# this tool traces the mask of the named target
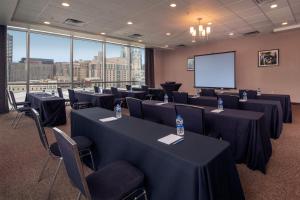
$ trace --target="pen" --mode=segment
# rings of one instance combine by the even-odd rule
[[[182,138],[178,140],[171,144],[173,144],[174,145],[184,140],[184,138]]]

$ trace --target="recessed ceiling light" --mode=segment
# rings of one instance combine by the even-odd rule
[[[288,24],[288,22],[282,22],[282,24],[283,26]]]
[[[138,42],[143,42],[143,40],[138,40]]]
[[[105,32],[101,32],[101,35],[106,35],[106,33]]]
[[[166,35],[169,36],[172,34],[168,32],[167,31]]]
[[[175,8],[177,6],[176,3],[172,3],[171,2],[170,7]]]
[[[232,32],[228,34],[231,36],[233,36],[235,34]]]
[[[278,7],[278,5],[277,4],[273,4],[269,7],[273,9]]]
[[[209,22],[206,24],[211,25],[212,25],[212,22]]]
[[[44,21],[43,23],[48,25],[51,24],[49,21]]]
[[[71,5],[69,3],[63,2],[61,5],[65,7],[69,7]]]
[[[127,22],[128,25],[132,25],[134,23],[130,21]]]

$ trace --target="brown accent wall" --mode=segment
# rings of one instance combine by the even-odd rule
[[[273,93],[290,94],[293,102],[300,102],[300,30],[294,30],[285,32],[268,34],[252,37],[244,37],[233,39],[229,39],[212,42],[203,42],[198,45],[191,47],[182,48],[174,50],[155,50],[155,83],[158,88],[160,83],[169,80],[183,83],[183,84],[180,90],[194,93],[195,89],[193,88],[194,82],[194,71],[186,71],[187,58],[191,56],[196,55],[229,51],[236,51],[236,80],[237,88],[257,89],[259,87],[266,93]],[[279,66],[275,67],[266,67],[264,68],[258,67],[258,50],[268,50],[270,49],[279,49]]]

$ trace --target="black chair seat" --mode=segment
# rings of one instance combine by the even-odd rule
[[[26,101],[24,102],[16,102],[16,105],[19,106],[27,105],[30,106],[32,104],[30,102]]]
[[[31,107],[21,107],[17,108],[18,111],[21,112],[31,111]]]
[[[90,148],[92,144],[93,144],[91,140],[86,137],[82,136],[76,136],[71,138],[77,143],[78,149],[79,151],[84,150]],[[57,143],[56,142],[52,144],[51,143],[50,148],[51,152],[56,156],[61,157],[61,154]]]
[[[92,199],[111,200],[117,200],[121,199],[126,195],[143,185],[144,174],[137,169],[125,161],[117,161],[113,163],[106,166],[98,171],[91,174],[86,178],[87,183]]]

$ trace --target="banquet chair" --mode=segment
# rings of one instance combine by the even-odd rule
[[[177,104],[176,106],[175,104],[176,115],[180,115],[183,118],[184,122],[184,126],[186,130],[201,134],[202,135],[206,135],[205,130],[205,111],[203,108],[196,106],[189,105]]]
[[[58,87],[57,90],[59,97],[65,99],[65,101],[67,105],[68,104],[70,103],[70,99],[66,99],[64,97],[63,93],[62,88]]]
[[[15,129],[16,129],[20,121],[24,114],[27,114],[25,113],[30,112],[31,106],[30,108],[30,103],[25,101],[26,102],[16,102],[16,100],[13,92],[11,91],[9,91],[9,92],[13,106],[15,111],[17,111],[17,114],[13,121],[11,122],[11,126]]]
[[[142,100],[130,97],[126,97],[127,106],[129,110],[130,116],[138,118],[143,118],[142,104]]]
[[[239,90],[239,96],[242,100],[244,91],[246,91],[247,95],[247,98],[250,99],[257,99],[257,91],[255,90],[248,90],[242,89],[244,90]]]
[[[100,91],[98,86],[94,86],[94,91],[95,93],[99,93]]]
[[[123,102],[124,104],[125,98],[122,97],[121,94],[116,87],[111,87],[111,92],[114,96],[115,97],[114,104],[115,105],[120,104],[118,105],[122,106]]]
[[[126,85],[126,90],[129,91],[131,90],[132,86],[130,85]]]
[[[79,200],[82,194],[86,199],[90,200],[94,199],[105,200],[135,199],[136,200],[142,197],[147,200],[147,195],[143,185],[144,180],[144,176],[142,172],[136,168],[126,161],[119,160],[109,164],[85,177],[83,172],[83,168],[82,164],[79,159],[78,144],[73,139],[68,136],[62,131],[57,128],[53,128],[54,134],[58,143],[68,176],[73,186],[75,186],[79,191],[77,198]]]
[[[201,94],[200,92],[201,96],[210,96],[214,97],[217,96],[214,89],[201,88]]]
[[[55,171],[54,175],[50,183],[50,187],[48,193],[48,200],[49,198],[55,181],[59,170],[61,165],[62,159],[61,153],[58,145],[57,142],[50,144],[48,142],[44,127],[42,126],[39,113],[34,109],[32,108],[31,110],[36,126],[38,130],[40,140],[42,145],[47,152],[48,156],[45,162],[38,178],[38,182],[42,181],[42,176],[47,166],[49,159],[51,158],[55,160],[58,160],[58,164]],[[74,141],[75,140],[78,145],[78,150],[81,158],[89,156],[91,161],[92,168],[95,170],[95,168],[93,156],[91,150],[92,143],[87,137],[81,136],[72,137]]]
[[[143,85],[141,86],[142,92],[143,90],[146,94],[145,95],[146,99],[152,100],[153,96],[153,95],[149,93],[149,87],[147,85]]]
[[[75,93],[73,89],[68,89],[70,101],[71,107],[76,110],[81,109],[87,108],[91,107],[91,103],[89,102],[78,101],[78,100],[75,95]]]
[[[173,94],[173,99],[175,103],[189,104],[188,103],[188,93],[184,92],[180,92],[174,91]]]
[[[218,98],[221,98],[223,102],[223,106],[224,108],[235,109],[239,109],[239,97],[236,95],[228,95],[224,94],[222,95],[218,95]]]
[[[11,111],[15,111],[14,106],[9,93],[8,89],[5,90],[6,94],[6,97],[8,100],[10,107],[9,111],[10,110]]]

